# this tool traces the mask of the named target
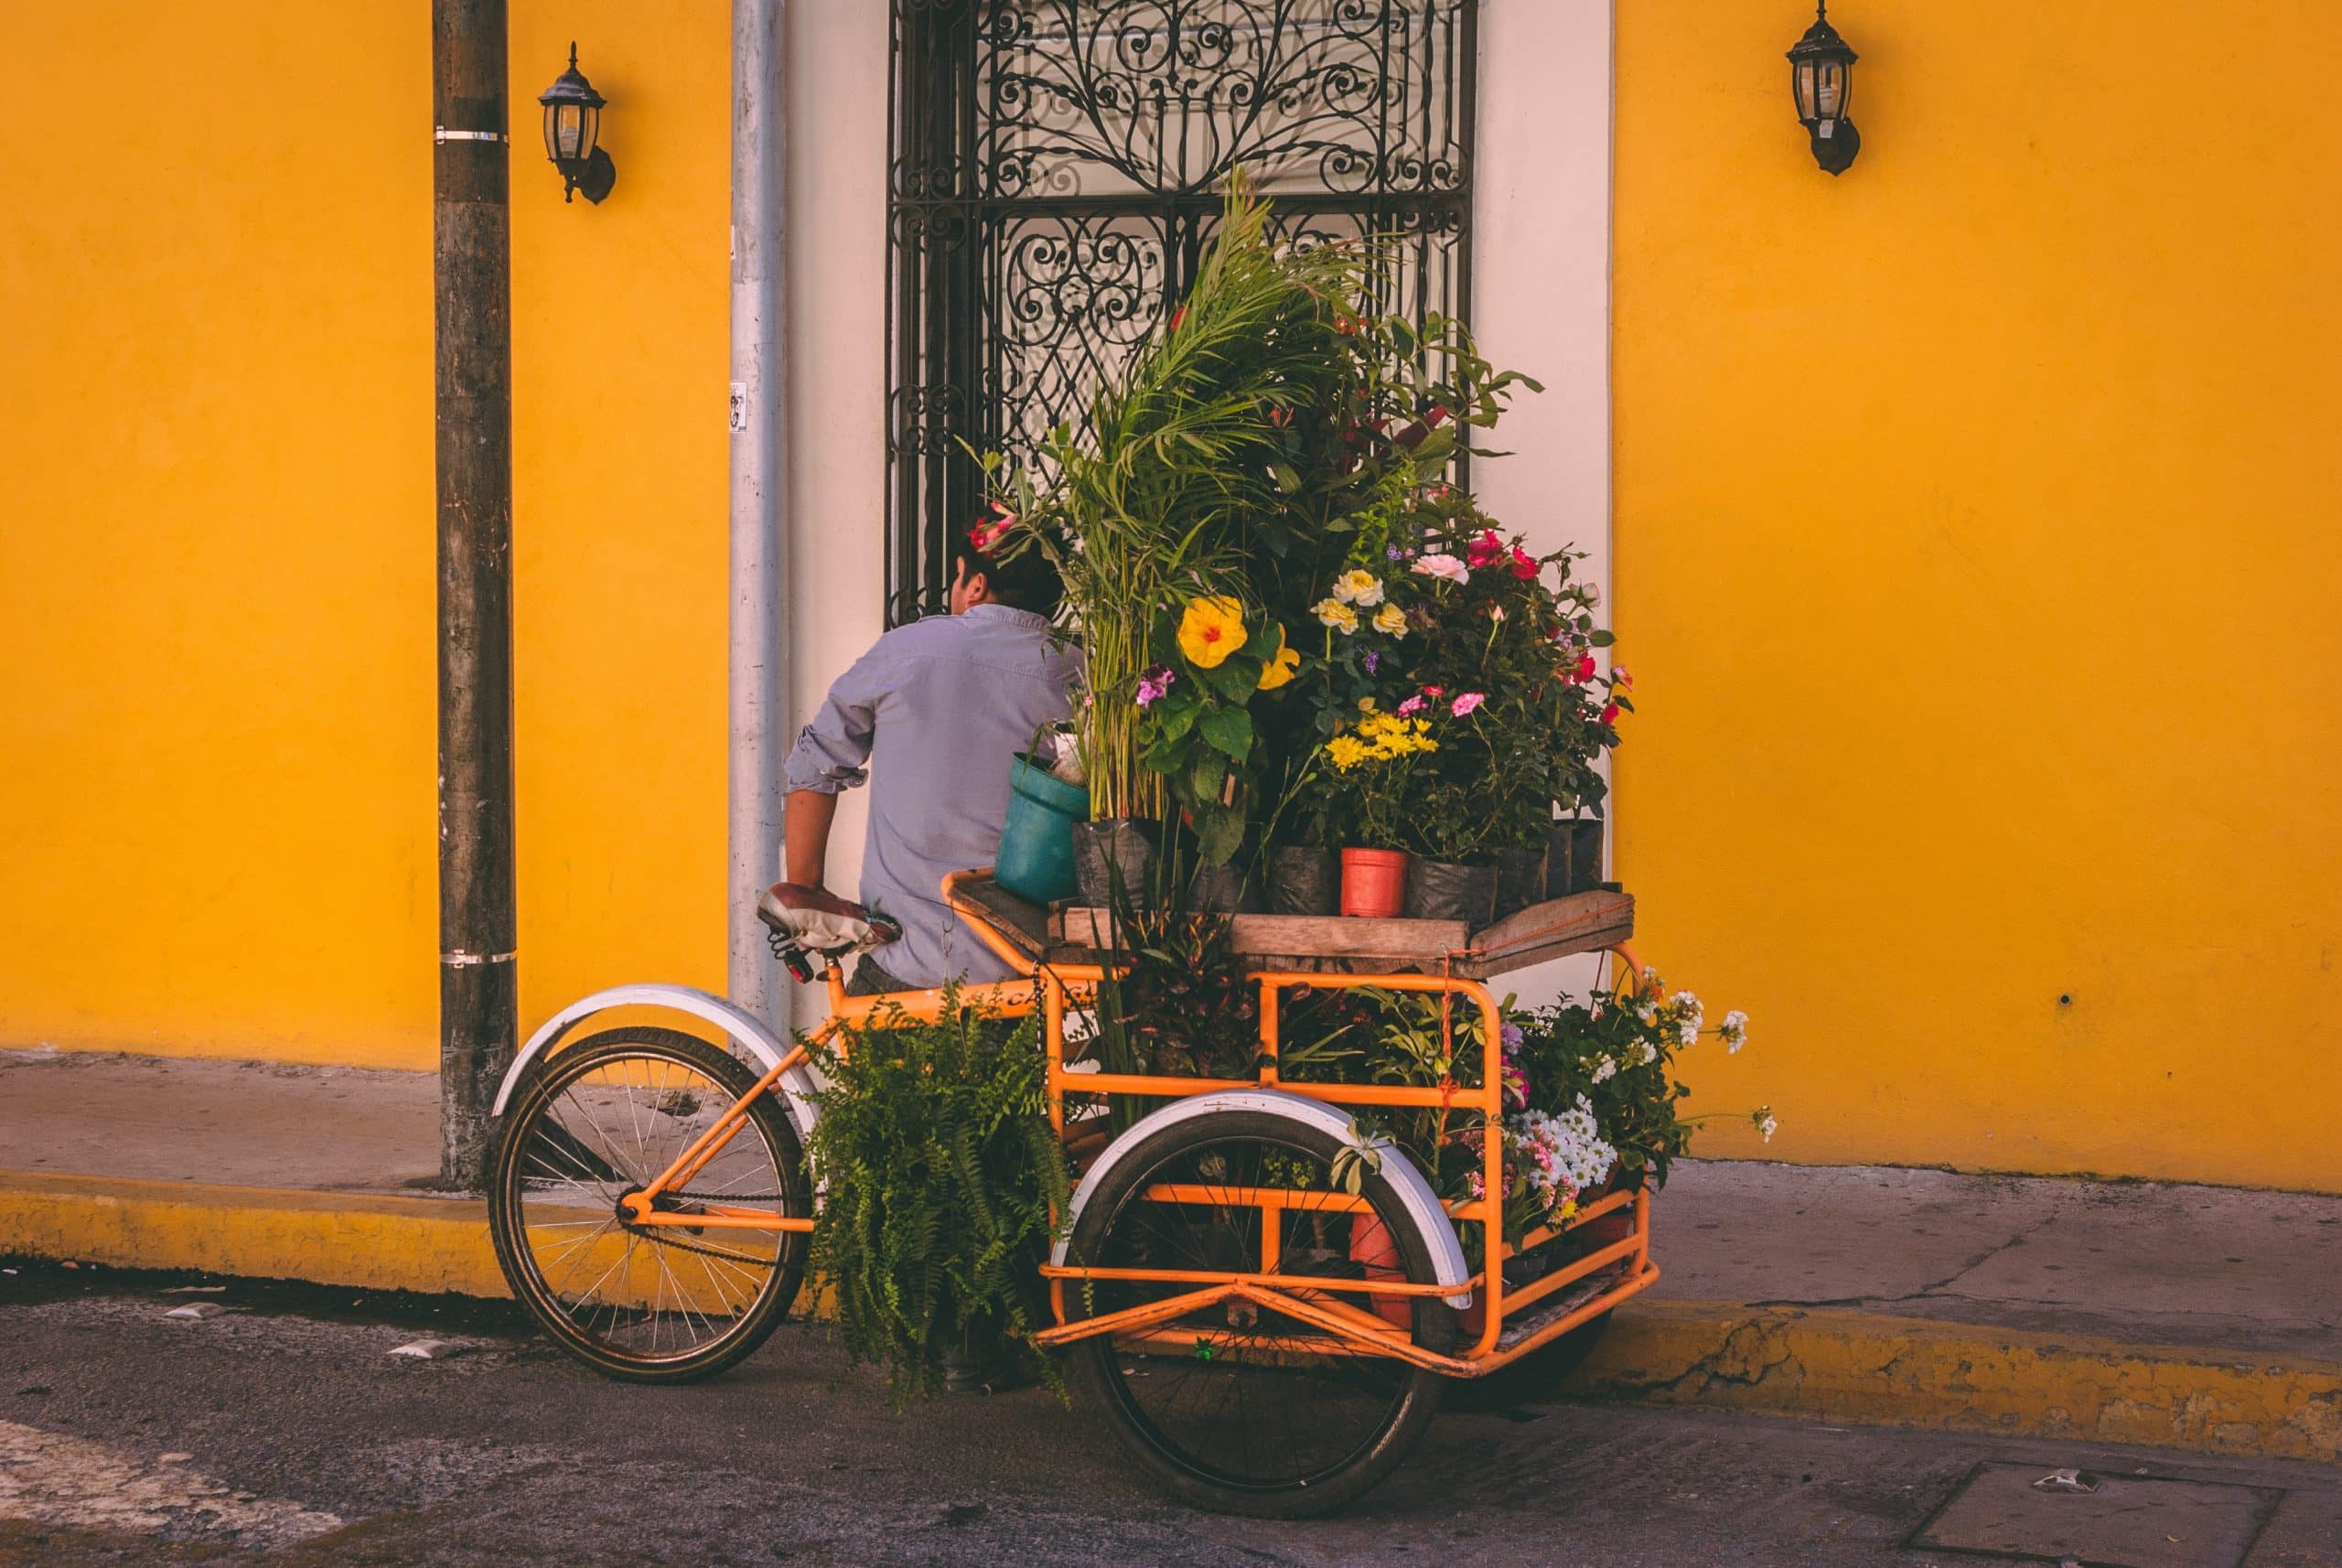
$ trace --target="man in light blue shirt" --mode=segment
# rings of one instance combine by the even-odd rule
[[[837,681],[787,757],[784,859],[788,884],[821,889],[838,791],[870,781],[872,790],[860,888],[862,905],[901,922],[901,939],[862,959],[849,988],[857,994],[1006,978],[1011,971],[942,904],[940,888],[945,874],[993,864],[1007,808],[1012,757],[1029,746],[1040,727],[1069,717],[1069,690],[1079,657],[1052,640],[1047,628],[1062,589],[1042,550],[1029,547],[1004,563],[988,553],[1008,527],[997,520],[972,530],[968,548],[955,557],[950,615],[924,618],[887,632]]]

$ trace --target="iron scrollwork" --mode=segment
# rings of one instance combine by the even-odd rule
[[[1394,235],[1403,260],[1386,306],[1416,314],[1467,311],[1477,0],[892,0],[894,70],[889,203],[888,623],[940,607],[951,540],[981,503],[981,477],[959,443],[1028,456],[1056,423],[1082,416],[1094,388],[1147,339],[1184,292],[1218,212],[1221,185],[1241,166],[1274,201],[1278,229],[1295,243]]]

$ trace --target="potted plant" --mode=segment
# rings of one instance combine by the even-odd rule
[[[1439,748],[1427,721],[1420,718],[1370,711],[1335,734],[1324,746],[1329,811],[1342,840],[1340,913],[1347,917],[1396,917],[1403,907],[1410,856],[1401,845],[1407,842],[1408,820],[1420,802],[1418,785],[1424,759]]]
[[[1046,1285],[1037,1273],[1051,1239],[1053,1217],[1070,1197],[1069,1171],[1047,1111],[1045,1062],[1035,1019],[1004,1020],[956,1006],[947,994],[940,1023],[921,1024],[886,1005],[839,1047],[817,1044],[812,1052],[825,1081],[808,1149],[812,1172],[826,1194],[812,1232],[811,1266],[832,1292],[839,1331],[850,1359],[885,1367],[895,1401],[935,1392],[953,1371],[983,1378],[1021,1356],[1055,1387],[1054,1363],[1031,1352],[1032,1337],[1050,1322]]]

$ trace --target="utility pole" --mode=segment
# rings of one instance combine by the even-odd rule
[[[489,1111],[499,1079],[516,1049],[517,1002],[512,732],[510,360],[506,0],[433,0],[436,480],[437,530],[441,1117],[443,1186],[474,1191],[484,1186]]]

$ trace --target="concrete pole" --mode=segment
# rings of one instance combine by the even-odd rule
[[[512,744],[510,334],[508,186],[507,20],[504,0],[433,0],[435,167],[435,452],[437,532],[441,1115],[443,1186],[477,1191],[484,1183],[489,1104],[517,1042],[517,999]]]
[[[789,744],[787,673],[788,591],[785,526],[787,366],[783,331],[784,118],[781,91],[786,0],[734,0],[730,437],[730,576],[728,862],[729,996],[778,1028],[788,1028],[790,998],[755,914],[757,898],[779,876],[783,798],[781,766]]]

